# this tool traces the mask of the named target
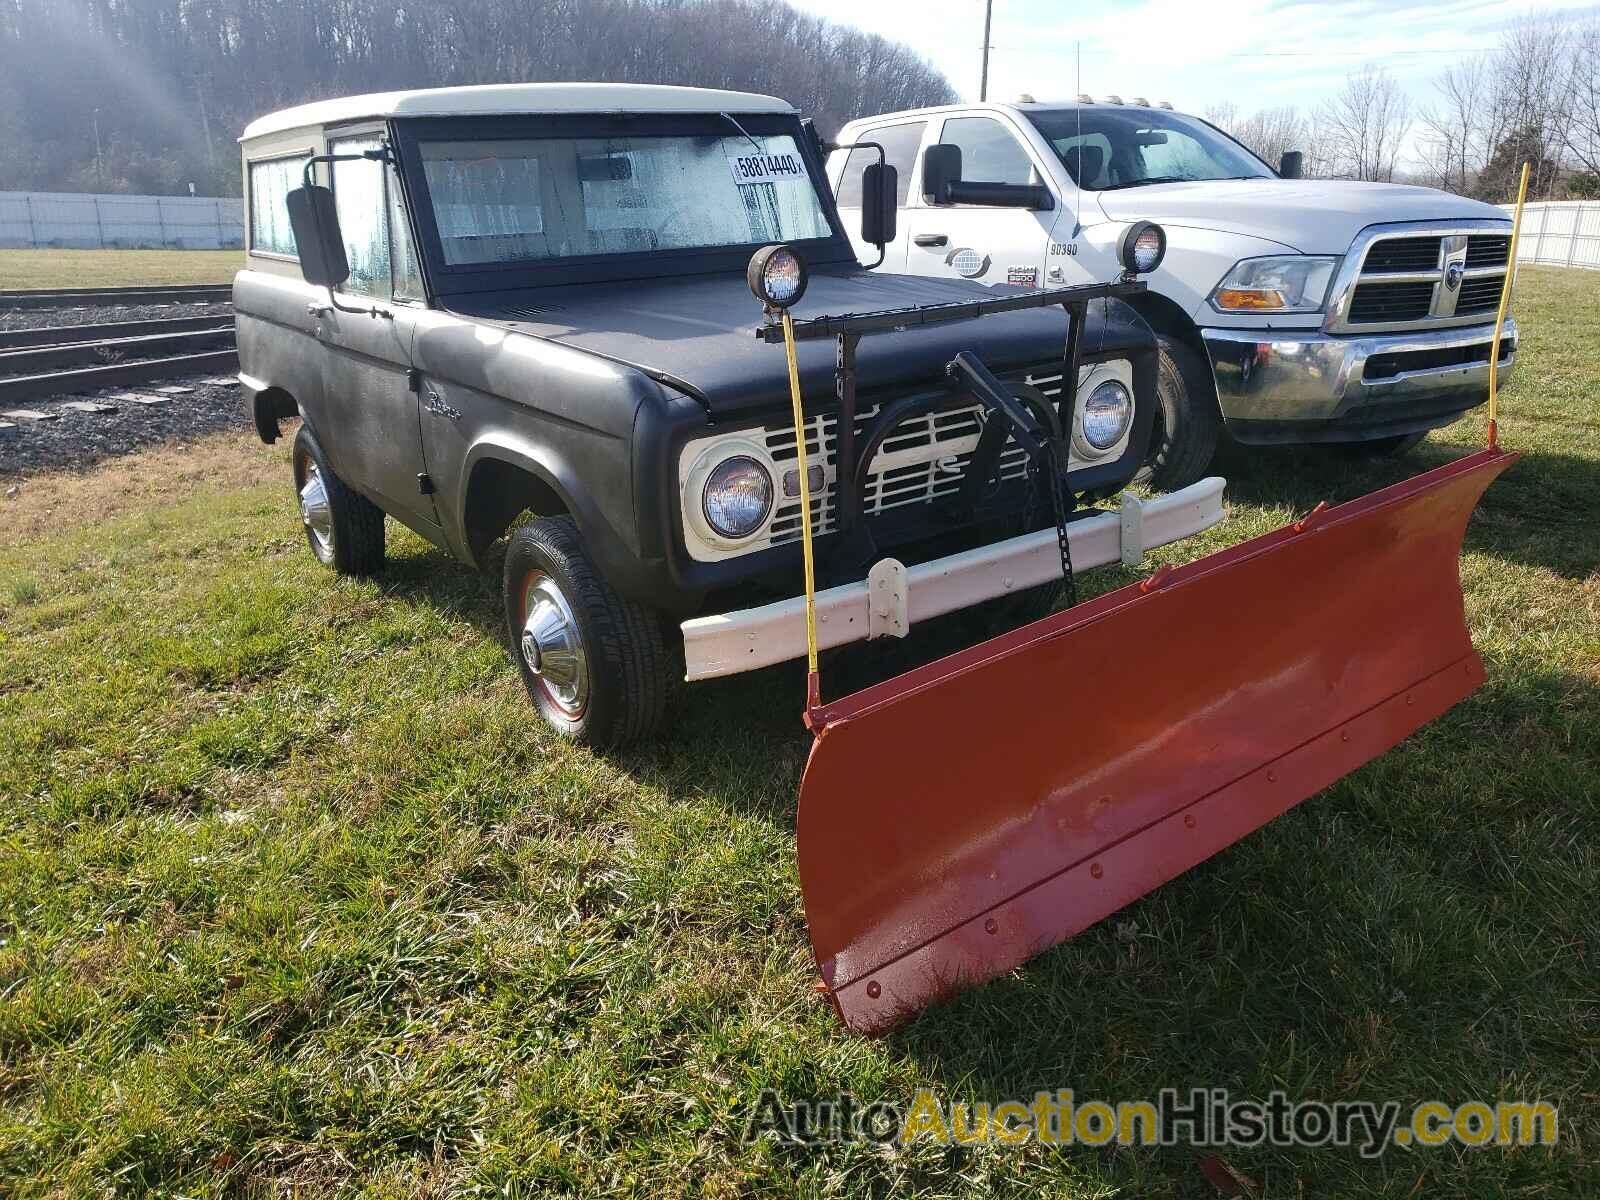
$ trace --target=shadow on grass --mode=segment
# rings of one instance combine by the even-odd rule
[[[1523,449],[1521,460],[1491,485],[1467,529],[1465,549],[1552,571],[1567,578],[1586,579],[1600,564],[1600,464],[1590,457]],[[1296,512],[1307,511],[1323,500],[1337,505],[1473,453],[1479,447],[1430,441],[1401,458],[1372,458],[1334,448],[1227,446],[1219,455],[1213,470],[1229,479],[1229,499],[1242,504],[1286,507]]]

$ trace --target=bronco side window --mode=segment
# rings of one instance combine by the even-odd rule
[[[333,186],[339,223],[344,236],[351,275],[342,290],[379,299],[391,299],[393,289],[387,215],[388,207],[384,165],[374,159],[333,162]],[[356,154],[381,148],[382,142],[378,134],[368,134],[329,143],[330,153],[339,155]]]
[[[300,185],[304,161],[303,153],[290,156],[253,161],[248,164],[249,230],[249,248],[252,253],[296,258],[297,251],[288,216],[287,193]]]
[[[423,300],[425,296],[420,270],[416,256],[404,201],[393,165],[387,167],[385,180],[389,199],[389,226],[394,298],[401,300]]]

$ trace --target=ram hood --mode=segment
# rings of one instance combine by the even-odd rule
[[[522,333],[581,349],[634,367],[704,403],[714,417],[788,404],[787,366],[783,350],[754,336],[762,313],[742,277],[724,274],[549,288],[457,298],[451,309]],[[863,390],[916,383],[941,376],[945,364],[960,350],[975,350],[993,370],[1000,371],[1061,359],[1068,321],[1059,306],[918,329],[867,335],[858,349],[858,384]],[[964,281],[874,274],[850,266],[815,271],[802,301],[793,310],[797,318],[858,313],[989,297],[996,292]],[[1120,346],[1138,348],[1152,337],[1137,315],[1119,302],[1096,302],[1086,332],[1085,353]],[[799,344],[802,388],[806,397],[832,397],[836,350],[831,339]]]
[[[1164,184],[1097,192],[1101,209],[1113,220],[1149,219],[1165,225],[1194,227],[1272,240],[1303,253],[1344,254],[1360,230],[1374,224],[1429,220],[1492,219],[1510,222],[1505,213],[1494,206],[1426,187],[1351,181],[1261,179]]]

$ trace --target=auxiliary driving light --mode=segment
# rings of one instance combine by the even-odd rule
[[[1162,262],[1166,249],[1166,236],[1161,226],[1149,221],[1137,221],[1125,231],[1120,244],[1119,257],[1125,269],[1132,274],[1147,274],[1154,271]]]
[[[728,539],[742,539],[756,532],[766,520],[773,503],[773,480],[766,468],[752,457],[737,454],[717,465],[706,478],[703,491],[702,506],[706,520],[715,532]]]
[[[807,283],[807,271],[803,260],[796,251],[785,245],[778,244],[762,248],[753,255],[747,269],[747,282],[754,295],[769,309],[783,309],[795,304],[804,294]]]

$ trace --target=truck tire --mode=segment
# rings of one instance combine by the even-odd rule
[[[1159,334],[1158,405],[1145,469],[1136,479],[1164,491],[1178,490],[1204,477],[1217,448],[1221,423],[1207,366],[1191,347],[1169,336]]]
[[[617,594],[594,567],[571,517],[543,517],[524,523],[511,533],[504,566],[503,595],[511,652],[536,710],[551,728],[565,738],[597,748],[614,748],[648,738],[663,725],[669,698],[682,674],[667,646],[661,614]]]
[[[364,576],[376,573],[383,565],[385,549],[384,512],[352,489],[333,472],[308,425],[302,424],[295,438],[292,460],[295,486],[308,544],[316,559],[343,575]]]

